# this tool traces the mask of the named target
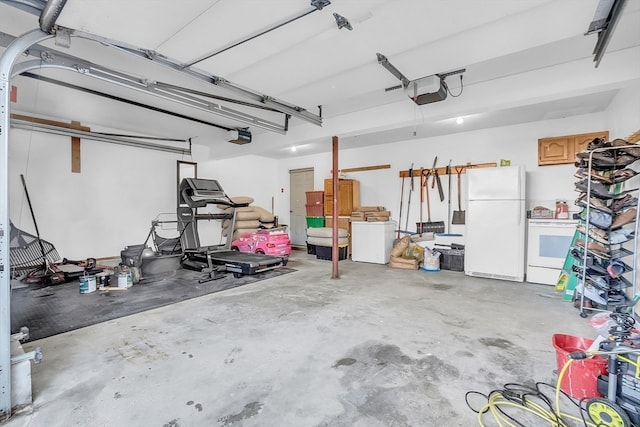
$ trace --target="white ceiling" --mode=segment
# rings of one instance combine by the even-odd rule
[[[597,35],[584,36],[599,0],[333,0],[330,5],[318,11],[305,0],[68,0],[56,24],[157,52],[186,65],[305,13],[312,12],[279,28],[192,65],[196,69],[317,113],[322,105],[323,127],[292,118],[286,136],[251,127],[253,143],[241,146],[228,143],[220,129],[118,103],[87,94],[75,95],[79,102],[63,103],[72,90],[22,77],[14,79],[21,95],[14,110],[158,136],[187,138],[209,147],[214,159],[250,154],[278,157],[290,154],[292,144],[303,148],[298,155],[330,150],[329,137],[337,135],[351,147],[388,142],[604,111],[618,90],[640,79],[640,0],[628,0],[601,65],[596,69],[591,58]],[[48,41],[42,45],[145,79],[167,82],[226,96],[238,95],[95,42],[74,37],[68,50]],[[463,95],[418,107],[400,90],[383,90],[401,83],[377,62],[376,53],[380,52],[409,79],[465,68]],[[46,69],[39,74],[230,127],[247,125],[66,71]],[[0,31],[16,36],[38,26],[38,16],[12,6],[26,0],[0,0]],[[232,105],[236,109],[282,123],[284,116]],[[338,29],[333,12],[349,19],[354,30]],[[453,95],[461,91],[458,75],[446,78]],[[466,117],[464,125],[454,125],[457,115]]]

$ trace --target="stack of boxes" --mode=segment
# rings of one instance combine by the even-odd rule
[[[351,215],[351,221],[361,221],[372,222],[389,221],[391,215],[390,211],[386,211],[383,206],[363,206],[355,208]]]
[[[314,254],[319,259],[332,260],[332,227],[325,227],[324,202],[325,191],[310,191],[306,193],[306,203],[307,241],[307,248],[308,254]],[[348,239],[348,230],[343,229],[339,229],[339,260],[346,259],[347,255]]]
[[[313,227],[325,227],[324,206],[323,202],[324,200],[324,191],[310,191],[305,193],[306,195],[306,219],[308,228]]]

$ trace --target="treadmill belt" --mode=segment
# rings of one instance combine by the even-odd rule
[[[126,290],[97,291],[86,294],[79,294],[79,280],[53,286],[41,287],[31,286],[13,289],[11,295],[11,332],[16,334],[22,326],[28,327],[30,332],[28,341],[32,341],[171,304],[275,277],[295,271],[295,269],[282,267],[257,274],[235,278],[228,272],[223,278],[203,283],[197,282],[204,277],[203,273],[182,269],[178,270],[172,277],[154,281],[144,281]]]

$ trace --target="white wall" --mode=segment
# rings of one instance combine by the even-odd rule
[[[69,137],[12,129],[9,142],[10,220],[20,229],[35,234],[35,229],[19,175],[24,174],[41,238],[54,244],[61,257],[80,259],[118,255],[124,246],[144,242],[152,220],[161,212],[175,212],[176,202],[176,160],[180,157],[174,154],[86,140],[81,140],[81,173],[71,173],[71,145]]]
[[[361,205],[381,205],[392,212],[392,219],[398,219],[402,181],[399,177],[399,170],[408,170],[412,162],[415,169],[432,167],[434,156],[438,156],[438,166],[443,167],[451,160],[453,165],[472,163],[499,163],[501,159],[508,159],[513,164],[524,165],[527,171],[527,208],[541,203],[554,205],[556,199],[566,199],[571,205],[577,194],[573,188],[575,165],[537,166],[537,138],[602,130],[606,129],[604,113],[592,115],[491,129],[424,139],[418,139],[370,147],[366,149],[352,149],[340,146],[339,168],[347,168],[391,163],[391,169],[352,173],[347,176],[361,182]],[[331,154],[326,154],[281,160],[278,165],[279,186],[288,188],[288,170],[303,167],[315,167],[316,174],[315,190],[322,190],[322,180],[327,177],[331,168]],[[436,189],[430,190],[432,221],[447,221],[448,201],[440,202]],[[415,224],[420,218],[420,198],[417,190],[419,179],[415,178],[415,191],[412,196],[408,230],[415,230]],[[409,184],[407,178],[405,185],[402,228],[406,225]],[[452,178],[452,196],[451,211],[457,209],[455,174]],[[446,198],[448,191],[448,178],[441,176]],[[453,225],[451,232],[464,233],[464,226]],[[465,177],[462,181],[463,210],[465,206]],[[423,221],[426,221],[426,200],[423,206]]]
[[[260,206],[269,211],[272,211],[272,198],[275,202],[279,190],[276,186],[276,180],[275,171],[277,167],[277,160],[252,155],[229,160],[201,162],[198,166],[198,178],[217,179],[229,197],[248,196],[255,198],[253,205]],[[288,205],[284,209],[288,210]]]
[[[614,98],[606,112],[606,119],[611,131],[610,134],[611,139],[620,138],[626,138],[635,132],[640,128],[640,82],[636,81],[635,84],[631,85],[623,91],[622,91]]]

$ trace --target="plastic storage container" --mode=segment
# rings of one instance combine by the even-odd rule
[[[457,249],[445,249],[437,248],[437,251],[442,254],[440,261],[440,268],[443,270],[460,271],[458,272],[464,271],[464,255],[465,251]]]
[[[598,397],[602,397],[597,386],[597,380],[599,375],[607,375],[607,366],[608,360],[600,356],[594,356],[596,357],[579,360],[574,360],[565,372],[561,384],[561,390],[576,399]],[[593,344],[593,340],[562,334],[555,334],[552,338],[553,345],[556,350],[556,356],[558,372],[559,375],[568,359],[568,354],[575,351],[585,351]]]
[[[332,247],[324,246],[315,246],[316,254],[316,258],[324,260],[332,260]],[[338,260],[343,260],[347,258],[347,253],[348,245],[340,245],[338,252],[339,257]]]
[[[314,255],[316,255],[316,245],[312,244],[311,244],[307,242],[307,254]]]
[[[305,193],[306,195],[306,204],[308,205],[323,204],[324,200],[324,191],[311,191]]]
[[[323,216],[308,216],[306,217],[307,227],[310,228],[320,228],[325,226],[325,217]]]
[[[323,216],[324,212],[324,204],[307,204],[306,207],[306,214],[309,216]]]

